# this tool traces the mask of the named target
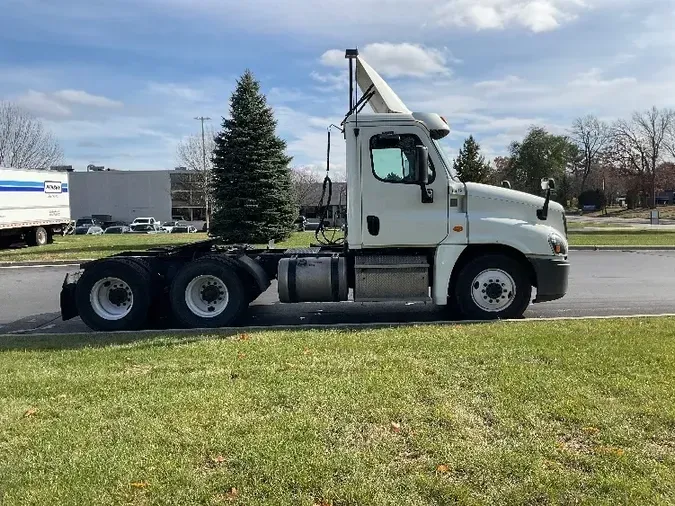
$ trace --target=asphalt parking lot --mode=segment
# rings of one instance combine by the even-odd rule
[[[675,313],[675,251],[574,251],[570,257],[572,268],[568,296],[558,301],[530,306],[526,314],[527,318]],[[78,318],[64,323],[59,318],[59,291],[66,273],[77,269],[77,266],[0,268],[0,333],[23,333],[44,332],[53,333],[86,332],[87,328]],[[256,326],[355,323],[393,323],[445,321],[448,316],[441,310],[431,305],[396,303],[376,304],[370,303],[304,304],[285,305],[279,303],[276,294],[276,283],[252,305],[242,324]]]

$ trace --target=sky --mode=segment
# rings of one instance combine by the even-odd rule
[[[83,0],[1,0],[0,61],[0,99],[15,102],[43,120],[64,148],[64,162],[82,171],[89,163],[119,169],[162,169],[177,166],[176,147],[182,138],[199,133],[198,115],[211,117],[210,128],[217,131],[229,110],[228,101],[237,79],[247,68],[253,71],[276,114],[279,135],[286,140],[293,165],[325,170],[326,126],[342,120],[348,106],[345,48],[356,47],[412,110],[442,113],[453,129],[444,145],[453,158],[465,138],[472,133],[489,159],[506,153],[510,142],[521,139],[532,124],[563,135],[577,116],[592,114],[609,121],[652,106],[675,108],[675,3],[671,0],[376,0],[113,0],[102,2]],[[340,137],[335,135],[331,163],[337,173],[344,172],[344,145]]]

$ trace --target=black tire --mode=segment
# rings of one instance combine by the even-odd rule
[[[151,285],[152,281],[150,273],[145,267],[133,259],[129,258],[108,258],[86,268],[76,286],[76,302],[79,314],[86,325],[95,330],[104,331],[137,330],[143,327],[147,320],[149,308],[153,298]],[[97,282],[106,277],[118,278],[126,283],[132,292],[133,300],[132,306],[128,314],[117,320],[104,318],[95,311],[91,301],[91,292]]]
[[[26,242],[28,246],[45,246],[48,242],[48,233],[44,227],[37,227],[30,230],[26,235]]]
[[[128,257],[127,260],[137,263],[148,272],[151,280],[151,293],[152,301],[149,308],[146,327],[150,329],[172,329],[180,326],[180,324],[170,310],[170,306],[169,289],[162,281],[161,277],[155,269],[154,270],[151,263],[148,259],[141,257]]]
[[[208,256],[201,259],[187,264],[178,272],[171,285],[169,293],[172,311],[180,324],[188,328],[215,328],[227,326],[235,322],[248,306],[249,298],[243,282],[236,269],[227,259],[216,256]],[[190,283],[199,276],[212,276],[219,279],[225,286],[227,290],[227,300],[224,309],[214,317],[203,316],[192,311],[186,301],[186,291]],[[224,293],[218,292],[222,298]],[[216,310],[215,304],[212,310]]]
[[[11,237],[0,237],[0,249],[6,249],[10,247],[14,242],[14,239]]]
[[[513,319],[521,317],[531,302],[532,287],[525,268],[519,261],[506,255],[494,254],[488,254],[472,260],[462,268],[455,285],[454,300],[459,312],[463,318],[473,320]],[[486,276],[482,285],[477,280],[480,274]],[[473,298],[484,298],[480,302],[483,308]],[[507,291],[513,281],[513,291]]]
[[[47,244],[53,244],[54,242],[54,230],[51,228],[50,227],[47,231],[48,236],[47,237]]]

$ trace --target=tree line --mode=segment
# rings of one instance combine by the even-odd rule
[[[649,110],[636,112],[628,119],[621,119],[608,123],[592,115],[576,118],[566,135],[556,135],[539,126],[532,126],[522,141],[515,141],[508,147],[508,155],[498,157],[490,164],[480,153],[480,147],[471,135],[465,142],[453,166],[461,180],[493,184],[508,180],[514,189],[536,194],[540,193],[540,180],[544,177],[554,177],[558,187],[556,199],[566,205],[591,200],[613,200],[619,196],[626,196],[628,207],[655,207],[659,191],[675,189],[675,111],[653,107]]]

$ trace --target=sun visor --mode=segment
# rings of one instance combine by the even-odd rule
[[[357,81],[362,93],[364,93],[373,85],[375,93],[369,101],[369,103],[375,113],[401,113],[408,114],[412,113],[378,73],[360,57],[357,57]]]

